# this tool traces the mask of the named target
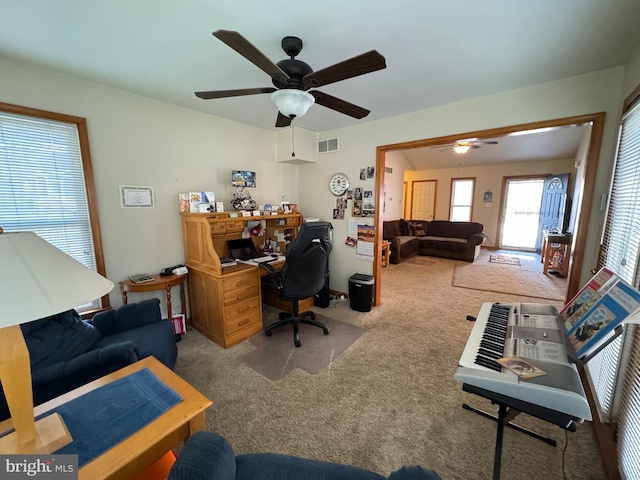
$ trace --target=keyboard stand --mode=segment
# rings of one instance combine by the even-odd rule
[[[487,399],[499,406],[498,417],[465,404],[461,405],[465,409],[497,422],[496,441],[494,455],[493,480],[500,480],[500,475],[504,425],[543,441],[553,446],[557,445],[556,441],[536,433],[523,427],[510,423],[519,413],[526,413],[559,426],[564,429],[576,432],[575,421],[582,421],[572,416],[530,403],[467,384],[463,384],[462,388],[464,392],[472,393]]]

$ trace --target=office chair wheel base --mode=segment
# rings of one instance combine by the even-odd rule
[[[301,342],[299,340],[295,340],[297,341],[294,341],[295,346],[299,348],[300,346],[301,348]]]
[[[270,337],[273,334],[272,331],[268,330],[265,331],[266,336]]]
[[[311,312],[310,317],[313,320],[317,319],[316,318],[316,314],[313,312]]]

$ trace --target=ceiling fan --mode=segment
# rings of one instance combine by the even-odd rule
[[[451,144],[445,145],[432,146],[431,148],[441,148],[440,151],[444,151],[452,147],[456,153],[461,154],[466,153],[470,149],[476,149],[481,148],[482,145],[493,145],[498,144],[498,141],[483,141],[472,139],[465,140],[461,140]]]
[[[357,119],[365,118],[371,111],[317,90],[307,92],[310,88],[315,88],[386,68],[385,58],[374,50],[314,72],[309,65],[295,58],[302,50],[302,39],[290,35],[282,39],[281,46],[290,59],[281,60],[276,65],[239,33],[234,31],[218,30],[212,34],[269,75],[275,88],[271,87],[195,92],[196,96],[202,99],[213,99],[257,94],[272,93],[271,98],[278,107],[278,114],[275,127],[289,126],[293,118],[304,115],[310,106],[315,103]]]

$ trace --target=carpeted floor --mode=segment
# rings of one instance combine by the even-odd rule
[[[344,352],[351,345],[367,331],[357,326],[324,316],[318,313],[315,320],[323,323],[329,331],[329,335],[324,335],[323,330],[315,326],[300,324],[299,329],[300,342],[304,348],[296,348],[293,341],[293,326],[289,324],[273,330],[271,338],[264,335],[257,335],[248,340],[257,348],[240,358],[244,363],[257,372],[271,380],[280,380],[297,368],[314,375],[318,374]]]
[[[316,312],[367,331],[317,375],[296,369],[280,380],[271,381],[245,364],[241,358],[257,349],[250,340],[225,350],[194,331],[187,332],[180,343],[176,372],[214,401],[207,413],[207,428],[218,431],[228,439],[237,453],[260,451],[286,453],[361,466],[385,475],[405,464],[421,464],[436,470],[444,480],[491,479],[496,426],[492,421],[460,408],[463,402],[493,413],[497,410],[487,400],[465,393],[452,377],[473,325],[464,317],[477,314],[483,302],[532,302],[530,297],[452,287],[455,266],[466,263],[440,258],[434,265],[422,269],[408,264],[390,265],[382,269],[382,304],[365,313],[352,311],[346,301]],[[511,429],[506,429],[503,448],[502,478],[506,480],[563,479],[563,469],[568,480],[603,480],[605,476],[590,422],[577,425],[577,432],[568,434],[568,445],[562,429],[523,414],[516,422],[558,441],[558,447],[553,447]],[[272,308],[264,323],[272,322],[278,314]],[[523,269],[505,266],[508,273]],[[539,301],[560,306],[561,301]]]
[[[533,257],[523,257],[520,267],[516,268],[512,265],[490,262],[489,259],[491,255],[483,251],[473,263],[460,263],[456,265],[452,281],[454,287],[485,291],[497,293],[510,293],[539,299],[563,301],[566,287],[566,280],[551,276],[543,273],[541,264]]]

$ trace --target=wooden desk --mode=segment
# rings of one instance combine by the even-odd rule
[[[186,275],[175,275],[163,276],[156,274],[152,276],[155,280],[141,283],[136,283],[130,280],[123,281],[119,282],[124,305],[128,304],[128,292],[144,292],[160,290],[165,290],[166,293],[168,317],[171,321],[173,314],[171,304],[171,288],[180,284],[181,290],[181,313],[186,314],[185,286]]]
[[[386,266],[385,267],[389,265],[390,249],[390,241],[383,241],[382,244],[382,266]]]
[[[206,409],[213,403],[167,367],[153,357],[149,357],[76,389],[36,407],[35,415],[41,414],[93,390],[145,368],[149,368],[155,375],[182,397],[182,401],[145,427],[79,469],[79,480],[121,480],[132,479],[153,464],[171,449],[197,431],[205,429]],[[11,426],[11,420],[0,423],[0,432]],[[97,436],[101,432],[95,432]]]
[[[543,267],[543,271],[546,275],[550,269],[558,272],[563,276],[567,277],[570,257],[570,249],[572,242],[572,235],[567,235],[556,233],[552,233],[545,230],[543,232],[542,259]],[[563,261],[556,267],[552,267],[553,256],[557,252],[562,253]]]
[[[240,263],[223,269],[219,258],[231,256],[227,240],[240,238],[244,227],[251,221],[264,221],[266,227],[263,236],[252,238],[257,247],[268,240],[279,243],[281,254],[285,255],[287,242],[278,242],[282,235],[291,242],[295,239],[302,221],[302,215],[298,213],[241,217],[231,217],[231,213],[182,213],[183,239],[185,254],[185,262],[189,270],[190,322],[193,328],[223,347],[228,348],[247,339],[263,330],[261,276],[268,274],[260,267]],[[282,262],[272,264],[276,269],[281,268]]]

